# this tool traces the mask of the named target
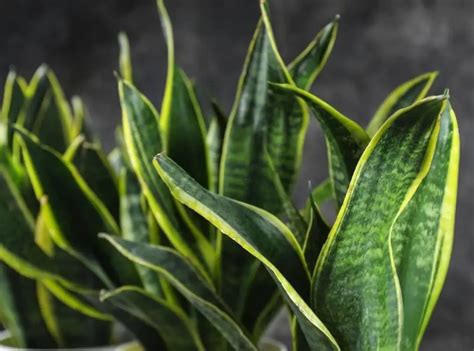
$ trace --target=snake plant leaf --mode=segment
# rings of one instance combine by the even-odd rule
[[[412,197],[420,180],[424,178],[423,170],[430,165],[439,131],[439,116],[446,102],[446,96],[438,96],[426,99],[398,112],[388,120],[371,141],[361,158],[354,173],[347,195],[317,262],[313,282],[312,304],[315,311],[326,324],[337,339],[342,349],[364,350],[371,349],[398,349],[401,339],[403,312],[402,294],[396,270],[393,250],[390,241],[393,234],[393,226],[404,203]]]
[[[97,236],[100,231],[109,230],[113,233],[119,233],[118,227],[108,210],[87,185],[74,166],[69,162],[63,159],[52,149],[39,143],[35,137],[23,129],[17,127],[17,135],[21,147],[26,167],[38,200],[44,203],[45,221],[52,238],[58,246],[77,258],[92,271],[108,286],[117,283],[138,283],[139,279],[136,271],[132,264],[119,255],[111,251]],[[72,212],[76,216],[70,216]]]
[[[0,321],[12,334],[14,346],[21,348],[56,348],[57,346],[42,317],[37,298],[36,291],[35,281],[24,277],[0,262],[0,312]]]
[[[4,93],[0,117],[0,149],[4,147],[11,147],[12,142],[13,130],[8,126],[16,123],[19,115],[24,104],[27,85],[23,78],[17,76],[16,71],[10,71],[7,77],[4,89]]]
[[[173,199],[166,186],[156,173],[151,162],[155,154],[163,149],[162,139],[159,129],[158,114],[150,102],[132,85],[125,81],[119,80],[119,91],[122,108],[123,120],[123,130],[126,149],[133,169],[140,181],[144,194],[157,221],[170,242],[182,254],[192,260],[194,264],[205,273],[205,269],[201,262],[200,256],[199,242],[206,242],[207,238],[203,236],[192,236],[199,233],[188,231],[180,221]]]
[[[392,235],[392,242],[396,268],[400,283],[403,303],[403,337],[401,346],[403,350],[417,350],[443,285],[450,258],[453,240],[457,185],[459,161],[459,134],[455,114],[448,103],[441,116],[440,130],[433,158],[425,177],[410,200],[403,209],[394,225]]]
[[[119,70],[122,78],[127,81],[131,83],[133,82],[133,71],[131,59],[130,48],[128,37],[125,32],[120,32],[118,36],[119,48],[120,48],[119,63]]]
[[[292,93],[305,100],[318,120],[325,134],[328,151],[329,167],[330,178],[333,185],[336,199],[339,206],[342,204],[353,172],[362,153],[370,139],[366,132],[356,123],[340,113],[328,104],[317,97],[303,90],[290,85],[275,85],[276,88],[285,93],[291,94]]]
[[[79,135],[83,135],[88,142],[97,142],[97,138],[90,129],[88,117],[88,112],[86,107],[82,99],[78,96],[73,96],[71,99],[72,113],[74,117],[71,128],[71,140],[74,141]]]
[[[296,85],[305,90],[309,90],[311,86],[326,64],[334,46],[337,34],[338,28],[339,15],[337,15],[332,22],[328,24],[319,32],[311,43],[307,47],[293,62],[289,64],[288,69]]]
[[[318,257],[324,244],[326,241],[331,228],[323,217],[315,198],[310,193],[310,207],[308,210],[308,225],[303,246],[303,250],[307,264],[310,270],[314,268]]]
[[[18,119],[18,124],[28,130],[33,132],[46,144],[61,152],[65,151],[71,140],[71,134],[73,122],[71,110],[57,79],[53,72],[47,66],[43,65],[38,68],[26,90],[27,98]]]
[[[290,307],[297,317],[307,338],[313,350],[337,350],[338,346],[331,334],[306,303],[308,292],[308,273],[301,250],[294,237],[285,225],[275,217],[263,210],[210,192],[203,188],[170,159],[161,153],[155,159],[154,164],[162,178],[170,188],[173,195],[178,200],[208,220],[223,233],[236,242],[249,253],[263,263],[275,281]]]
[[[219,188],[219,167],[221,160],[222,150],[222,146],[225,134],[227,123],[227,118],[218,104],[214,100],[211,105],[214,113],[209,125],[206,137],[206,141],[208,146],[212,181],[209,188],[211,190],[216,192]]]
[[[59,347],[94,347],[98,345],[106,345],[110,344],[111,338],[112,325],[109,321],[99,320],[85,315],[67,306],[53,295],[43,283],[38,281],[36,290],[38,298],[38,303],[41,313],[49,331],[57,343]],[[80,324],[80,328],[76,327]]]
[[[140,343],[144,350],[166,350],[166,344],[156,329],[122,308],[119,308],[107,300],[103,300],[102,303],[107,313],[113,316],[116,321],[117,321],[131,333],[132,333],[136,340]]]
[[[165,109],[169,113],[160,115],[160,125],[166,152],[170,154],[174,158],[186,166],[186,171],[193,175],[203,186],[209,187],[210,181],[210,166],[209,153],[205,138],[206,132],[204,119],[192,83],[182,70],[178,68],[173,68],[174,78],[168,82],[172,82],[172,97],[170,109]]]
[[[35,242],[34,231],[34,219],[13,183],[10,179],[8,174],[4,170],[0,169],[0,196],[2,200],[0,203],[0,259],[23,275],[32,279],[52,279],[57,280],[67,285],[86,288],[94,288],[95,285],[90,282],[82,276],[74,274],[73,270],[67,269],[56,260],[47,255]]]
[[[122,237],[127,240],[145,243],[153,242],[156,239],[150,238],[149,226],[147,217],[142,205],[142,197],[140,184],[135,174],[131,170],[124,169],[120,178],[120,224],[122,232]],[[139,274],[144,287],[147,291],[162,296],[161,287],[159,279],[156,272],[140,265],[135,265]]]
[[[172,285],[199,311],[219,330],[233,348],[237,350],[256,350],[256,348],[243,329],[238,325],[233,316],[229,312],[227,307],[216,293],[210,281],[195,268],[192,263],[182,256],[176,251],[166,247],[150,245],[128,241],[107,235],[101,235],[106,239],[122,254],[132,261],[156,271]]]
[[[158,298],[142,289],[131,286],[125,286],[118,289],[108,292],[102,294],[101,299],[110,302],[118,307],[126,310],[131,314],[147,323],[156,329],[160,334],[165,343],[168,350],[184,351],[191,350],[195,350],[204,351],[205,349],[195,327],[192,322],[180,308],[171,304],[164,300]]]
[[[117,222],[119,219],[119,205],[118,182],[110,164],[103,150],[100,145],[91,143],[86,141],[85,137],[81,135],[74,140],[66,152],[64,158],[75,166],[77,170],[87,184],[96,195],[104,204]]]
[[[400,85],[387,96],[372,118],[367,128],[367,133],[372,137],[388,118],[399,109],[406,107],[425,97],[432,85],[438,74],[438,72],[428,72],[412,79]]]

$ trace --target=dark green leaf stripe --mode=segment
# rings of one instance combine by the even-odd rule
[[[432,85],[438,74],[437,72],[430,72],[414,78],[406,82],[399,86],[387,96],[374,115],[367,128],[367,133],[372,137],[388,118],[399,109],[406,107],[425,97]]]
[[[154,270],[159,273],[172,285],[198,310],[217,328],[232,346],[237,350],[257,350],[245,331],[239,326],[231,315],[227,308],[215,292],[210,282],[201,274],[197,271],[194,266],[177,252],[169,248],[159,246],[155,246],[131,242],[115,237],[103,235],[116,249],[132,261]]]
[[[148,221],[141,202],[142,196],[140,184],[136,176],[131,170],[124,169],[120,178],[120,214],[122,237],[128,240],[137,242],[148,243],[153,241],[149,234]],[[144,287],[148,291],[161,296],[161,287],[159,279],[156,272],[140,265],[136,265]]]
[[[337,34],[338,28],[339,15],[337,15],[332,22],[328,24],[319,32],[315,38],[307,47],[288,67],[288,69],[296,85],[305,90],[309,90],[311,86],[324,67],[333,49]]]
[[[305,100],[318,120],[325,134],[328,152],[330,179],[334,187],[335,196],[339,205],[343,202],[352,174],[363,151],[370,139],[363,129],[355,122],[344,116],[328,104],[315,96],[303,90],[290,85],[276,85],[275,87],[288,94],[292,93]]]
[[[52,238],[58,246],[78,258],[107,284],[136,282],[138,277],[133,265],[122,257],[111,251],[97,236],[99,232],[109,230],[113,233],[119,233],[118,227],[113,218],[104,205],[96,196],[88,186],[73,165],[63,159],[53,150],[39,143],[36,138],[24,130],[17,128],[17,134],[21,144],[26,167],[37,197],[43,204],[45,221]],[[62,191],[57,191],[58,187]]]
[[[299,320],[313,350],[325,350],[338,349],[337,344],[329,332],[307,305],[304,300],[307,295],[308,287],[308,272],[304,262],[303,255],[294,237],[287,227],[275,217],[265,211],[210,192],[201,187],[170,159],[161,153],[155,159],[155,165],[162,178],[170,188],[173,195],[181,202],[204,217],[225,234],[265,265],[267,269],[274,279],[291,308]]]
[[[397,350],[400,344],[403,313],[400,285],[397,277],[392,247],[390,243],[393,224],[403,204],[416,188],[423,176],[423,169],[430,164],[434,147],[439,130],[438,117],[445,103],[445,97],[431,97],[400,111],[387,121],[372,140],[359,161],[342,207],[321,254],[317,262],[313,284],[312,305],[316,312],[334,334],[343,349],[359,350],[380,349]]]
[[[123,309],[152,326],[158,331],[165,342],[168,350],[184,351],[193,350],[205,350],[196,329],[190,320],[181,309],[148,293],[144,290],[136,287],[126,286],[106,293],[102,293],[101,299],[112,303],[118,307]]]
[[[159,129],[158,114],[150,102],[132,85],[124,81],[119,81],[119,90],[122,108],[123,120],[123,130],[126,149],[133,169],[140,181],[144,194],[157,221],[170,242],[178,251],[193,261],[196,266],[205,271],[199,259],[199,248],[194,252],[191,246],[196,245],[196,241],[205,241],[206,237],[193,237],[180,222],[175,208],[174,201],[167,188],[154,169],[151,161],[156,153],[163,150],[162,140]]]
[[[402,350],[417,350],[441,290],[446,274],[451,252],[453,239],[459,158],[459,134],[455,115],[449,104],[443,112],[441,119],[440,132],[438,137],[433,159],[425,177],[408,203],[401,210],[400,214],[393,227],[392,240],[396,267],[400,282],[404,309]]]

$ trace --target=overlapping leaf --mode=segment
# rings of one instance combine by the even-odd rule
[[[154,270],[159,273],[187,299],[199,311],[212,323],[236,350],[257,350],[243,329],[239,326],[230,313],[228,309],[215,292],[210,282],[183,257],[173,250],[165,247],[148,245],[140,243],[131,242],[115,237],[104,235],[104,237],[120,251],[124,255],[132,261]]]
[[[274,279],[282,294],[300,323],[307,339],[313,350],[327,350],[338,349],[337,343],[326,328],[312,311],[305,301],[308,291],[308,273],[301,250],[291,232],[275,217],[265,211],[210,192],[200,186],[169,158],[160,153],[155,159],[155,165],[162,178],[170,188],[173,195],[181,202],[198,213],[209,221],[226,235],[259,260],[263,264]]]
[[[453,240],[459,157],[459,135],[455,114],[448,104],[441,115],[440,130],[437,139],[432,162],[425,170],[426,174],[410,200],[402,209],[393,227],[392,234],[392,242],[396,268],[400,283],[403,306],[403,328],[401,350],[417,350],[443,285],[449,263]]]
[[[403,309],[400,286],[396,272],[394,253],[390,242],[394,223],[406,199],[410,197],[423,175],[422,170],[430,164],[439,130],[438,117],[445,103],[445,97],[434,97],[422,101],[398,113],[386,122],[373,139],[365,151],[354,173],[346,198],[317,263],[313,284],[312,304],[316,312],[332,332],[343,349],[365,350],[370,349],[398,349],[401,340]]]

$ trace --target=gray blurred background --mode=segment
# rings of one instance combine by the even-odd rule
[[[331,58],[316,84],[314,91],[342,112],[362,124],[366,124],[380,102],[392,88],[415,75],[434,70],[441,71],[433,93],[441,93],[445,87],[450,88],[453,104],[458,116],[462,141],[462,150],[456,236],[451,266],[445,287],[422,346],[422,350],[472,350],[474,346],[474,248],[472,234],[474,211],[474,137],[473,113],[474,109],[474,0],[272,0],[272,15],[279,46],[288,63],[336,13],[342,16],[338,38]],[[11,65],[28,78],[40,63],[47,62],[56,72],[67,94],[80,94],[87,103],[94,126],[108,149],[113,143],[113,130],[121,119],[113,71],[117,69],[117,54],[116,34],[121,30],[126,31],[130,38],[137,84],[153,102],[159,103],[163,89],[166,66],[166,53],[153,0],[75,0],[0,0],[0,80],[4,80]],[[205,95],[216,97],[228,111],[231,105],[244,57],[259,14],[258,0],[168,0],[168,8],[174,24],[178,63],[195,79]],[[304,166],[296,198],[300,203],[307,194],[307,180],[316,182],[325,178],[327,170],[324,144],[319,129],[313,124],[308,135]]]

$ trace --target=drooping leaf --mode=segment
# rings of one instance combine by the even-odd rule
[[[401,338],[403,306],[400,287],[395,267],[394,255],[390,241],[394,223],[403,204],[412,194],[423,175],[422,170],[430,164],[439,130],[438,118],[445,102],[445,97],[433,97],[423,100],[408,108],[401,110],[388,120],[372,140],[362,156],[355,171],[345,200],[317,262],[313,282],[312,305],[316,312],[332,332],[343,349],[359,350],[376,349],[398,349]]]
[[[106,156],[100,145],[87,142],[83,136],[76,138],[68,149],[64,156],[65,159],[75,165],[76,169],[90,188],[105,205],[116,221],[119,221],[119,206],[118,181]]]
[[[355,122],[344,116],[328,104],[315,96],[303,90],[290,85],[277,85],[274,87],[287,94],[293,94],[305,100],[318,120],[325,134],[328,153],[330,178],[333,185],[336,199],[339,206],[342,204],[350,181],[354,170],[361,155],[370,139],[363,129]]]
[[[308,297],[308,273],[302,253],[293,235],[284,224],[275,217],[265,211],[210,192],[203,188],[170,159],[161,153],[154,159],[155,166],[177,200],[198,213],[209,221],[222,232],[237,243],[250,254],[263,263],[279,288],[286,301],[297,317],[307,338],[313,350],[334,350],[338,349],[337,343],[323,324],[312,311],[305,301]]]
[[[399,278],[403,303],[403,333],[401,350],[417,350],[443,285],[450,259],[453,239],[459,161],[459,134],[456,119],[454,112],[448,103],[441,116],[440,129],[432,162],[425,170],[426,174],[410,200],[405,203],[393,227],[392,238],[393,251],[397,273]]]
[[[107,286],[116,283],[138,283],[138,276],[132,264],[119,255],[110,250],[97,236],[99,232],[109,230],[113,233],[118,233],[118,227],[109,211],[87,185],[74,166],[69,162],[63,159],[53,150],[39,143],[37,139],[26,131],[18,128],[16,135],[22,148],[24,160],[38,200],[44,202],[44,219],[52,238],[59,247],[76,257],[99,277]]]
[[[118,307],[123,309],[152,326],[159,332],[166,345],[168,350],[184,351],[191,350],[205,350],[195,327],[190,320],[180,308],[158,298],[142,289],[130,286],[126,286],[101,295],[102,300],[110,302]]]
[[[12,335],[15,346],[21,348],[55,348],[58,346],[49,332],[43,319],[40,311],[36,293],[35,282],[20,275],[0,262],[0,322],[7,327]]]
[[[388,118],[399,109],[406,107],[425,97],[432,85],[438,74],[437,72],[429,72],[414,78],[406,82],[399,86],[388,95],[379,107],[370,122],[367,128],[367,133],[372,137]]]
[[[337,15],[334,20],[325,26],[308,46],[288,67],[291,75],[296,85],[305,90],[309,90],[311,86],[324,67],[331,53],[337,36],[339,16]]]
[[[132,85],[124,81],[119,81],[119,90],[121,101],[123,117],[123,130],[126,149],[133,169],[140,181],[145,196],[158,223],[169,240],[176,249],[204,271],[199,256],[199,242],[207,242],[205,237],[196,237],[186,229],[180,221],[172,198],[166,186],[156,173],[151,162],[155,154],[163,149],[159,128],[157,112],[149,101]]]
[[[134,262],[135,262],[156,271],[172,285],[199,311],[219,330],[233,348],[237,350],[257,350],[251,341],[244,330],[240,327],[232,316],[227,307],[216,293],[210,282],[187,260],[177,252],[169,248],[138,243],[128,241],[115,237],[103,235],[118,251]]]
[[[127,240],[144,243],[149,243],[154,241],[150,236],[148,221],[141,202],[141,188],[137,178],[131,171],[124,169],[120,178],[120,214],[122,237]],[[148,291],[160,296],[162,292],[160,282],[157,275],[154,271],[140,265],[136,265],[139,274],[144,287]]]

